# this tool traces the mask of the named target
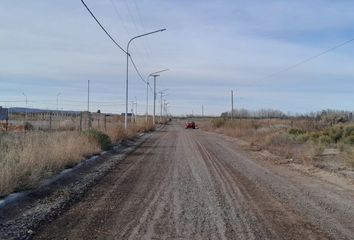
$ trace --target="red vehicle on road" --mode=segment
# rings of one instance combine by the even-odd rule
[[[191,121],[187,122],[185,124],[185,129],[190,129],[188,128],[192,129],[195,129],[196,127],[195,122]]]

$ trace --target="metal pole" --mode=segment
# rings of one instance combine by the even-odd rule
[[[138,115],[137,111],[138,101],[137,103],[137,98],[135,95],[135,122],[137,122],[137,113]]]
[[[49,130],[52,130],[52,112],[49,112]]]
[[[88,80],[88,87],[87,102],[87,112],[91,111],[90,110],[89,108],[90,94],[90,80]]]
[[[234,105],[233,98],[233,90],[231,90],[231,120],[233,120]]]
[[[143,34],[136,36],[130,39],[127,45],[126,52],[126,104],[125,121],[125,129],[127,129],[128,121],[127,122],[128,108],[128,91],[129,67],[129,56],[130,58],[129,49],[130,43],[135,39],[152,34],[159,32],[165,31],[167,29],[160,29],[155,31]]]
[[[83,114],[84,113],[80,112],[80,119],[79,124],[80,122],[79,126],[79,130],[81,133],[82,129],[82,126]]]
[[[149,93],[148,95],[149,82],[149,78],[147,79],[146,90],[146,123],[148,123],[148,99]]]
[[[153,115],[153,125],[155,125],[155,121],[156,105],[156,77],[159,75],[153,75],[154,77],[154,100]]]
[[[147,89],[149,85],[148,86],[149,82],[148,81],[150,76],[153,76],[154,78],[154,107],[153,120],[153,124],[155,124],[155,109],[156,93],[156,77],[161,75],[156,74],[158,73],[165,72],[165,71],[169,71],[169,69],[163,69],[165,70],[161,70],[150,74],[149,75],[147,79],[147,86],[148,84]],[[148,88],[147,90],[147,96],[148,94]],[[147,98],[148,100],[148,95]],[[148,103],[146,104],[148,105]],[[147,107],[148,110],[148,106]]]
[[[166,101],[164,98],[164,106],[163,104],[164,108],[163,106],[164,115],[163,113],[165,119],[166,117]]]
[[[159,93],[161,94],[161,98],[160,103],[161,103],[160,110],[160,124],[162,121],[162,100],[163,92]]]
[[[127,129],[128,119],[128,81],[129,75],[128,77],[129,73],[129,47],[131,40],[128,43],[126,53],[127,51],[126,58],[126,101],[125,118],[125,129]]]

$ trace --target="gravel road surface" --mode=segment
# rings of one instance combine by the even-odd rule
[[[354,239],[354,188],[349,185],[341,185],[328,182],[301,172],[284,165],[275,165],[270,161],[258,159],[238,146],[234,140],[219,135],[198,130],[184,129],[177,123],[173,123],[156,133],[132,154],[115,167],[76,204],[54,221],[43,227],[34,238],[41,239],[204,239]]]

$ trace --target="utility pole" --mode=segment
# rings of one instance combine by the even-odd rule
[[[90,94],[90,80],[88,80],[88,87],[87,91],[88,89],[87,96],[87,112],[91,111],[90,110],[89,108]]]
[[[137,113],[138,115],[137,111],[138,101],[137,103],[137,98],[135,95],[135,122],[137,122]]]
[[[151,76],[155,77],[154,78],[154,99],[153,114],[153,125],[155,125],[155,121],[156,107],[156,94],[157,96],[156,91],[156,77],[160,76],[155,74]]]
[[[149,95],[149,80],[150,74],[148,78],[147,77],[146,86],[146,123],[148,123],[148,109],[149,109],[148,105]]]
[[[168,116],[168,104],[170,103],[167,102],[165,107],[166,115],[166,120]]]
[[[231,120],[233,120],[234,106],[233,94],[233,90],[231,90]]]
[[[163,105],[162,97],[167,95],[165,94],[164,96],[164,92],[170,89],[166,89],[159,91],[159,92],[161,96],[160,103],[161,104],[160,111],[160,119],[159,119],[161,123],[162,119],[162,103]]]
[[[156,103],[156,77],[161,76],[156,73],[161,73],[167,71],[169,71],[169,69],[165,69],[149,74],[149,76],[147,78],[147,94],[146,111],[146,122],[148,122],[148,93],[149,81],[149,77],[154,77],[154,106],[153,119],[153,123],[155,126],[155,119]]]
[[[170,103],[167,102],[165,107],[166,115],[166,120],[168,116],[168,104]]]
[[[160,104],[161,102],[160,111],[160,124],[162,121],[162,101],[163,93],[161,90],[160,94],[161,94]]]
[[[164,99],[163,112],[164,117],[166,118],[166,99]]]

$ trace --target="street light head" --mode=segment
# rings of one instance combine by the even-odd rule
[[[165,28],[163,29],[159,30],[162,32],[166,30]]]

